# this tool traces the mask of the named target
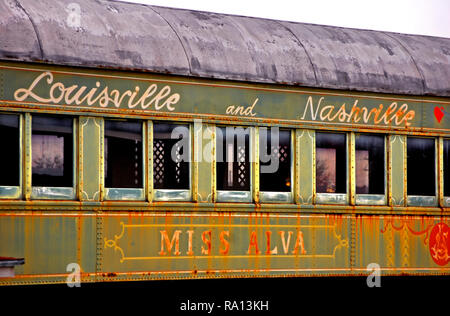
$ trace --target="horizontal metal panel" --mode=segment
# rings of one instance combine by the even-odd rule
[[[55,1],[51,0],[0,0],[0,60],[37,61],[63,65],[82,65],[92,67],[103,67],[225,79],[339,89],[418,95],[450,96],[450,39],[306,24],[195,11],[110,1],[68,0]]]
[[[224,120],[226,124],[239,119],[239,125],[261,123],[289,124],[304,128],[348,128],[355,129],[364,128],[389,131],[430,132],[448,131],[450,116],[445,114],[450,111],[450,103],[445,99],[426,97],[411,97],[350,92],[346,91],[338,93],[332,90],[318,91],[310,88],[286,87],[272,87],[231,82],[227,84],[210,81],[161,75],[85,69],[3,62],[0,65],[0,80],[3,84],[0,90],[0,100],[5,105],[31,111],[50,109],[85,115],[89,112],[104,116],[111,115],[129,116],[144,115],[156,115],[161,117],[187,120],[200,119],[205,122]]]
[[[375,262],[380,268],[381,275],[450,274],[447,237],[450,230],[448,217],[438,216],[384,216],[288,214],[271,214],[247,211],[241,212],[217,212],[210,210],[204,214],[191,209],[186,212],[120,212],[100,213],[69,211],[63,214],[52,212],[35,212],[8,214],[0,212],[0,234],[3,255],[26,259],[25,263],[15,268],[16,278],[0,278],[0,284],[65,283],[70,273],[66,267],[76,262],[80,267],[82,282],[132,280],[243,277],[333,275],[368,275],[367,265]]]

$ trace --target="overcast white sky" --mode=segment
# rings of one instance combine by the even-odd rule
[[[162,6],[240,15],[269,18],[273,19],[320,24],[367,29],[446,37],[450,39],[450,0],[323,0],[261,0],[257,1],[241,0],[227,0],[223,1],[213,0],[127,0],[127,2],[135,2]]]

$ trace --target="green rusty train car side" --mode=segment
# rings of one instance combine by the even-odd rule
[[[200,278],[366,275],[368,264],[377,263],[384,275],[450,275],[450,197],[445,185],[448,172],[447,142],[450,138],[450,101],[447,97],[409,96],[237,82],[120,71],[55,66],[14,62],[0,62],[0,115],[11,115],[17,118],[18,144],[17,183],[0,186],[0,256],[25,258],[25,264],[16,268],[16,277],[0,279],[0,285],[63,283],[74,273],[68,267],[75,262],[80,268],[81,282]],[[39,146],[32,137],[37,131],[48,136],[48,127],[37,125],[38,117],[71,118],[66,125],[52,132],[72,145],[65,156],[64,184],[56,186],[37,185],[35,149]],[[241,189],[224,189],[219,181],[221,128],[240,127],[248,132],[246,180]],[[269,191],[261,180],[263,130],[274,127],[287,131],[288,164],[283,191]],[[117,132],[115,122],[137,122],[137,130],[130,124],[126,136],[134,141],[136,182],[124,187],[110,183],[112,138]],[[433,154],[432,194],[421,195],[409,190],[408,183],[413,183],[414,171],[408,168],[412,138],[431,140]],[[171,123],[186,127],[184,149],[187,165],[178,164],[171,170],[163,169],[156,154],[164,142],[163,123]],[[381,140],[379,192],[373,193],[359,189],[360,162],[373,154],[360,146],[360,135],[377,137]],[[338,160],[339,150],[343,151],[342,180],[335,177],[336,187],[342,182],[342,189],[321,186],[319,182],[320,163],[328,159]],[[167,190],[157,182],[160,174],[178,173],[186,181]],[[343,146],[323,149],[320,144],[323,134],[341,135]]]

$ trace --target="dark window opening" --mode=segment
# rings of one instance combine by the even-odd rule
[[[190,174],[189,170],[190,154],[189,126],[185,125],[162,123],[153,123],[153,183],[155,189],[179,189],[187,190],[190,186]]]
[[[216,157],[217,163],[216,173],[217,177],[217,190],[248,191],[250,190],[250,172],[249,141],[250,133],[249,128],[235,127],[217,127],[216,139],[217,145],[216,147],[217,153]]]
[[[450,196],[450,145],[450,140],[445,138],[443,146],[444,156],[443,166],[444,176],[444,196]]]
[[[104,142],[105,162],[105,186],[109,188],[143,188],[143,170],[142,139],[142,123],[137,121],[123,121],[105,120],[105,126],[104,130],[105,138]]]
[[[277,192],[291,192],[291,132],[287,130],[270,129],[264,128],[260,128],[260,139],[259,143],[260,149],[260,191]]]
[[[67,118],[36,115],[32,117],[32,186],[58,187],[73,187],[73,118]]]
[[[2,136],[2,154],[0,157],[0,186],[20,186],[20,140],[19,117],[18,115],[2,114],[0,116],[0,132]]]
[[[328,133],[316,132],[316,189],[317,193],[347,193],[347,162],[346,139],[346,134],[336,133]]]
[[[356,134],[355,153],[355,159],[356,167],[355,171],[356,181],[356,194],[384,194],[385,192],[384,188],[385,162],[385,143],[384,136],[378,135],[372,135]]]
[[[436,195],[436,189],[435,185],[436,180],[435,163],[435,140],[431,138],[419,138],[407,137],[407,195],[434,196]]]

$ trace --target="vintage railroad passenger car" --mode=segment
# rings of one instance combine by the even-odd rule
[[[79,274],[81,282],[125,281],[163,279],[367,275],[370,263],[380,266],[382,275],[448,275],[450,270],[450,39],[297,23],[109,1],[69,0],[60,1],[0,0],[0,123],[2,154],[0,158],[0,257],[24,258],[25,264],[15,267],[15,276],[0,278],[1,285],[63,283]]]

